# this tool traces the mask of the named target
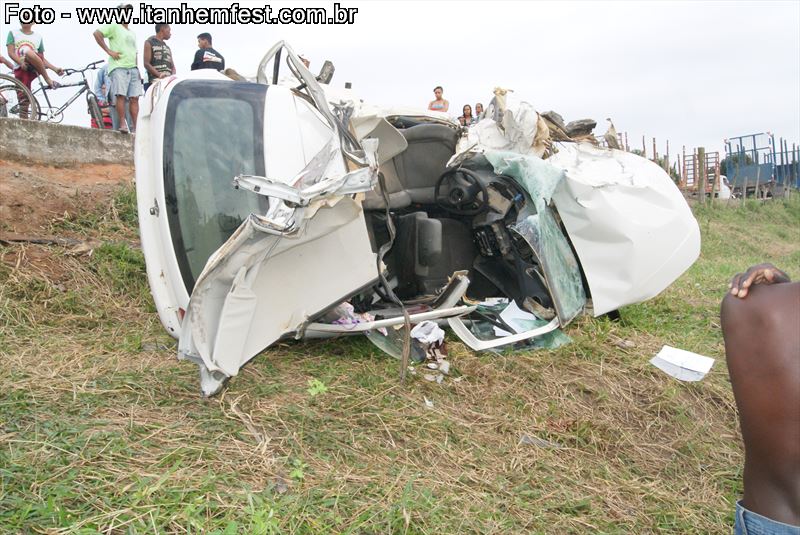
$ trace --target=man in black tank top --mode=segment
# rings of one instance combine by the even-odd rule
[[[146,90],[155,80],[175,74],[175,70],[171,50],[166,42],[171,36],[171,27],[167,24],[155,24],[156,34],[146,40],[144,46],[144,66],[148,76],[148,81],[144,88]]]

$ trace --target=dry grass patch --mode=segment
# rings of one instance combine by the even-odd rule
[[[398,363],[361,338],[278,344],[253,360],[218,398],[200,398],[196,366],[175,360],[175,342],[163,332],[149,298],[141,253],[126,243],[136,239],[131,221],[105,212],[84,217],[81,232],[100,241],[111,226],[113,237],[88,255],[73,256],[60,247],[9,246],[0,248],[0,415],[0,523],[10,532],[61,533],[586,533],[730,533],[734,501],[740,492],[742,458],[735,409],[724,363],[717,311],[728,276],[752,262],[769,259],[798,276],[797,204],[730,210],[697,208],[705,235],[702,257],[688,273],[654,301],[624,309],[620,323],[583,317],[566,329],[573,342],[556,350],[497,355],[472,353],[452,337],[448,342],[455,374],[439,386],[412,375],[404,385],[398,382]],[[719,358],[707,379],[695,384],[678,383],[647,362],[666,343]],[[324,391],[309,391],[312,379],[323,383]]]

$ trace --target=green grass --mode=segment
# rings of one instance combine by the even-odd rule
[[[412,376],[405,385],[398,382],[398,364],[362,338],[278,344],[253,360],[219,397],[200,398],[196,366],[175,360],[175,342],[164,333],[150,301],[141,253],[127,244],[136,240],[134,199],[129,188],[116,196],[113,210],[84,215],[75,225],[90,238],[108,240],[87,256],[72,256],[58,247],[0,247],[0,486],[0,532],[15,533],[520,533],[730,533],[734,503],[741,491],[742,451],[719,327],[718,306],[732,274],[764,259],[800,276],[800,203],[795,201],[695,208],[703,235],[702,256],[688,272],[656,299],[623,309],[621,322],[581,317],[566,330],[574,342],[556,350],[500,355],[472,353],[450,336],[451,362],[463,379],[436,385]],[[718,358],[710,374],[701,383],[678,383],[647,363],[664,343]],[[519,444],[523,435],[549,441],[554,447]]]

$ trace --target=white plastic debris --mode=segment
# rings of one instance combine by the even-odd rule
[[[514,329],[513,333],[508,332],[502,328],[494,327],[495,336],[508,336],[521,333],[529,329],[529,322],[539,319],[532,314],[518,307],[514,301],[511,301],[507,307],[500,313],[500,317],[506,324]]]
[[[713,358],[708,357],[684,350],[665,345],[661,350],[650,362],[657,367],[669,375],[679,380],[690,382],[701,381],[710,370],[714,362]]]
[[[443,330],[433,321],[423,321],[414,327],[410,332],[410,336],[425,345],[439,345],[443,342],[445,334]]]

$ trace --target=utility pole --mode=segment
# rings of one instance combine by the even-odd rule
[[[656,142],[656,138],[654,137],[652,138],[653,144],[653,156],[652,161],[656,163],[658,163],[658,156]]]

